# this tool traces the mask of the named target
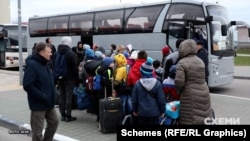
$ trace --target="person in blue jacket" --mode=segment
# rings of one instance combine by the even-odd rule
[[[151,62],[146,61],[140,66],[141,78],[137,80],[133,88],[132,93],[132,97],[131,101],[132,101],[133,116],[137,117],[139,126],[140,125],[159,125],[159,118],[164,116],[165,110],[165,104],[164,93],[163,91],[161,82],[154,77],[153,75],[153,71],[154,69]]]
[[[45,43],[41,42],[36,45],[36,52],[30,57],[25,70],[23,80],[23,88],[27,93],[29,108],[31,111],[30,121],[32,132],[32,140],[35,141],[49,140],[52,141],[58,127],[58,119],[57,114],[55,108],[55,98],[56,94],[55,90],[53,73],[49,65],[50,56],[52,55],[50,46]],[[42,133],[44,128],[44,122],[46,120],[47,124],[45,128],[44,137]]]

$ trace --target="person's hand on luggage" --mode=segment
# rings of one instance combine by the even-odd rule
[[[134,116],[138,116],[138,113],[137,112],[133,112],[133,113]]]
[[[112,96],[112,97],[116,97],[117,95],[116,91],[114,90],[113,89]]]
[[[159,116],[162,118],[166,115],[163,113]]]

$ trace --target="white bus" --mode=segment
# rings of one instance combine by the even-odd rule
[[[230,22],[226,8],[217,4],[206,3],[206,2],[172,0],[169,1],[154,3],[130,5],[112,6],[111,8],[101,8],[83,12],[49,16],[43,17],[33,17],[29,18],[29,29],[30,41],[29,46],[38,41],[44,41],[46,37],[51,37],[55,45],[59,44],[62,36],[71,36],[75,45],[80,41],[91,45],[98,44],[108,50],[111,43],[126,45],[130,43],[132,44],[135,50],[146,50],[150,57],[160,60],[162,56],[161,51],[162,47],[167,44],[175,51],[175,43],[178,38],[194,38],[195,31],[199,30],[203,35],[204,39],[206,39],[207,48],[209,53],[209,87],[215,87],[229,84],[233,81],[234,71],[234,48],[228,44],[230,37],[228,34],[228,30],[231,24],[237,24],[237,22]]]
[[[18,33],[18,24],[0,24],[0,68],[18,68],[19,66],[19,52]],[[22,49],[23,65],[25,65],[25,60],[27,56],[27,27],[26,25],[22,25]]]

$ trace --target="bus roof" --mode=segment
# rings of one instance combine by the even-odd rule
[[[0,24],[2,26],[18,26],[18,24]],[[24,27],[28,25],[22,24],[23,28]]]
[[[96,7],[85,11],[74,12],[59,14],[52,15],[38,16],[31,17],[28,19],[37,19],[41,18],[57,16],[61,16],[75,14],[89,13],[94,12],[102,11],[106,11],[118,9],[127,8],[141,7],[155,5],[163,4],[174,3],[184,3],[197,4],[199,5],[203,3],[203,4],[210,5],[210,4],[214,5],[214,3],[209,3],[211,4],[204,2],[206,1],[202,2],[193,0],[185,1],[187,0],[167,0],[165,1],[149,3],[124,3],[112,5]]]

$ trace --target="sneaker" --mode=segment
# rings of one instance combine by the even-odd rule
[[[77,118],[76,117],[68,116],[67,116],[65,120],[65,122],[68,122],[77,120]]]

